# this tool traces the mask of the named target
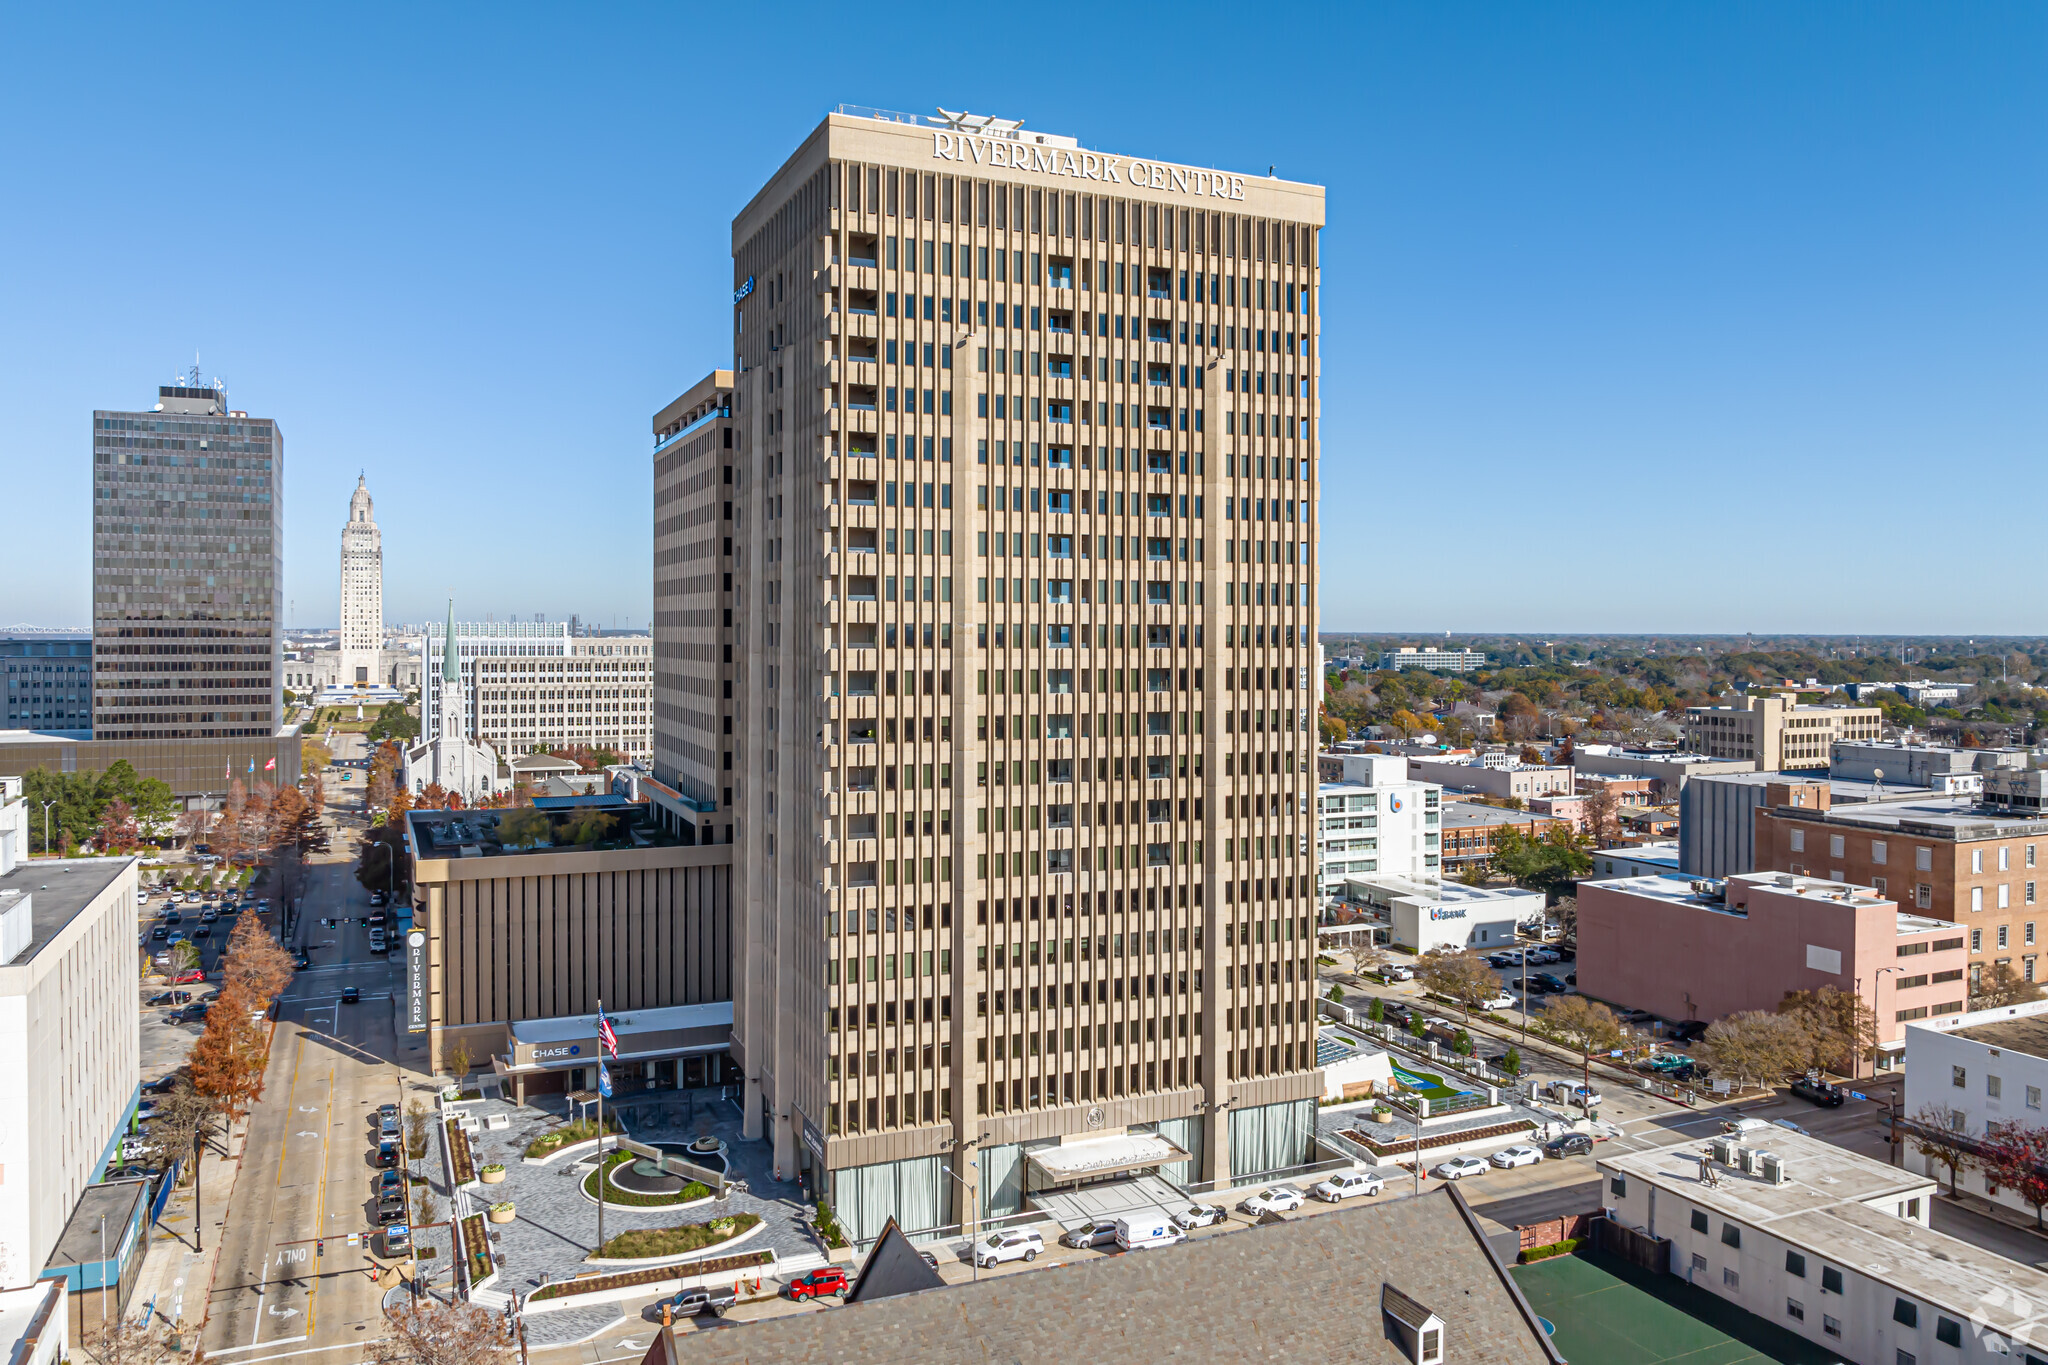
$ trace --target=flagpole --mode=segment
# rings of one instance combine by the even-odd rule
[[[603,1214],[605,1201],[604,1191],[607,1175],[603,1099],[605,1071],[604,1047],[600,1036],[597,1063],[597,1118],[599,1153],[597,1184],[598,1203],[597,1222],[598,1234],[595,1254],[601,1259],[605,1243]],[[599,1021],[602,1026],[603,1014],[601,994],[598,998]],[[599,931],[601,939],[601,919]]]

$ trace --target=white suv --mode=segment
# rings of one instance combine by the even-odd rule
[[[1012,1260],[1032,1261],[1044,1249],[1041,1233],[1030,1230],[1009,1230],[992,1232],[974,1247],[974,1260],[976,1265],[984,1268]]]

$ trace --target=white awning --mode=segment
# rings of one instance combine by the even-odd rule
[[[1157,1134],[1129,1134],[1061,1144],[1032,1151],[1027,1154],[1039,1177],[1039,1184],[1056,1185],[1090,1178],[1190,1160],[1190,1154]]]

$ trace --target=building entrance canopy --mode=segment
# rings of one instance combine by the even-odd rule
[[[1073,1142],[1033,1150],[1027,1153],[1031,1171],[1030,1187],[1034,1190],[1061,1187],[1190,1160],[1190,1155],[1174,1143],[1155,1134],[1128,1134]]]
[[[689,1052],[722,1050],[730,1044],[734,1011],[730,1000],[693,1005],[634,1010],[608,1016],[618,1036],[619,1062],[656,1059]],[[494,1068],[501,1074],[555,1070],[596,1064],[601,1059],[595,1014],[520,1021],[510,1026],[510,1057],[493,1058]]]

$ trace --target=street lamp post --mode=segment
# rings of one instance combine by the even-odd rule
[[[960,1183],[963,1193],[963,1197],[972,1195],[973,1187],[961,1176],[942,1163],[939,1168],[943,1173]],[[973,1240],[971,1238],[969,1244],[970,1261],[972,1269],[972,1280],[978,1284],[979,1261]],[[964,1230],[966,1221],[963,1217],[961,1221]]]
[[[58,802],[54,800],[46,800],[41,802],[44,818],[45,829],[44,852],[45,856],[49,856],[51,850],[49,826],[49,812],[51,807]]]

